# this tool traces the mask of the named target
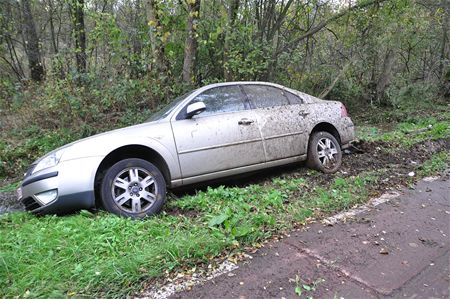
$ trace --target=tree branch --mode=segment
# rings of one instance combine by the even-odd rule
[[[320,31],[324,28],[330,23],[337,20],[351,12],[355,10],[361,9],[372,5],[381,3],[390,0],[369,0],[353,6],[336,14],[329,18],[323,21],[316,26],[310,29],[304,34],[290,42],[284,45],[277,53],[278,54],[283,52],[296,45],[303,40],[315,34]]]

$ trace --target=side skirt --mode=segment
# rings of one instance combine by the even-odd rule
[[[299,162],[306,160],[307,156],[305,155],[296,156],[262,163],[232,169],[196,176],[186,178],[172,181],[170,187],[178,187],[216,179],[223,178],[240,174],[264,169],[284,165]]]

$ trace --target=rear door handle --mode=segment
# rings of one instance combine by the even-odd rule
[[[255,122],[254,121],[254,120],[249,119],[245,118],[244,118],[238,121],[239,126],[240,125],[249,125]]]
[[[304,110],[300,110],[299,113],[300,116],[304,117],[310,114],[310,113]]]

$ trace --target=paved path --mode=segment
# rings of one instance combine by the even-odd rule
[[[432,182],[420,181],[413,190],[405,190],[401,196],[380,205],[343,222],[328,226],[319,223],[311,225],[307,230],[293,233],[289,237],[265,247],[256,253],[251,260],[230,273],[220,276],[202,285],[194,286],[192,290],[174,294],[171,298],[304,298],[311,296],[319,298],[450,298],[450,177],[446,177]],[[303,289],[300,297],[295,292],[295,287],[304,285],[313,286],[316,282],[314,290]]]

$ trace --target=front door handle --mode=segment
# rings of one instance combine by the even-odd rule
[[[239,126],[240,125],[249,125],[255,122],[254,121],[254,120],[249,119],[245,118],[244,118],[238,121]]]
[[[310,114],[310,113],[304,110],[300,110],[299,113],[300,116],[304,117]]]

